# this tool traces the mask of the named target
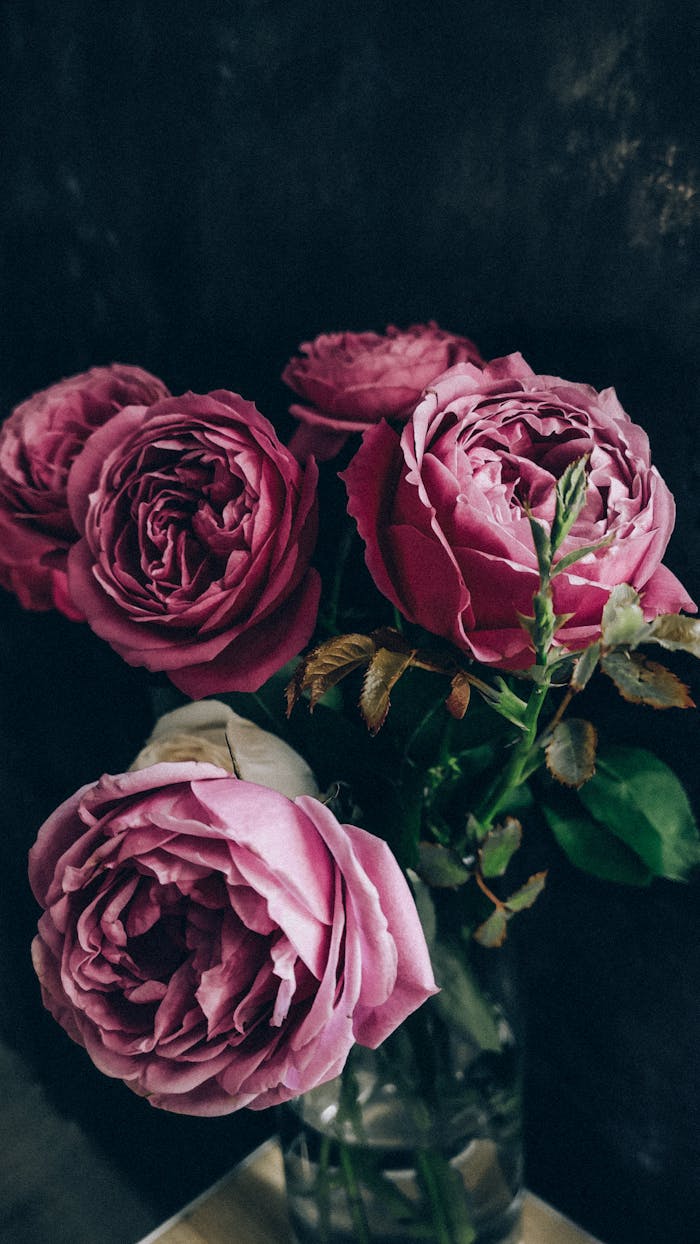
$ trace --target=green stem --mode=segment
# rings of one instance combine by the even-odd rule
[[[525,730],[512,750],[509,762],[476,811],[476,816],[485,833],[490,829],[496,816],[508,802],[513,792],[540,763],[534,763],[533,749],[536,741],[538,720],[549,689],[549,679],[532,687],[525,715]]]
[[[338,633],[338,617],[340,606],[343,576],[355,533],[354,524],[345,527],[340,540],[332,586],[321,621],[323,628],[331,636]]]
[[[476,1238],[476,1232],[466,1208],[464,1187],[461,1179],[443,1155],[433,1149],[416,1150],[416,1171],[429,1201],[435,1244],[473,1244]]]
[[[355,1171],[350,1146],[340,1141],[340,1160],[345,1184],[346,1196],[349,1210],[353,1225],[355,1240],[360,1244],[371,1244],[371,1237],[360,1187]]]
[[[320,1146],[318,1180],[317,1185],[320,1235],[324,1244],[332,1244],[331,1229],[330,1173],[331,1140],[329,1136],[322,1135]]]

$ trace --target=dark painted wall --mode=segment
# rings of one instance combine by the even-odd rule
[[[520,348],[536,369],[618,388],[622,402],[650,433],[657,463],[676,494],[681,525],[666,560],[697,596],[699,455],[697,429],[700,215],[697,74],[700,31],[693,3],[520,3],[246,0],[239,3],[17,1],[0,9],[4,73],[0,384],[2,410],[55,378],[110,359],[139,363],[161,375],[173,390],[234,387],[283,423],[287,399],[278,374],[299,341],[325,328],[375,328],[429,318],[475,337],[488,356]],[[700,1004],[697,888],[660,885],[640,896],[583,880],[556,861],[547,892],[525,926],[520,945],[529,1026],[528,1121],[531,1184],[583,1220],[610,1244],[691,1243],[700,1217],[697,1029]],[[4,1030],[38,1062],[63,1110],[76,1112],[163,1207],[189,1193],[256,1137],[257,1115],[204,1125],[159,1116],[97,1075],[41,1013],[25,957],[35,913],[24,879],[24,853],[44,815],[82,781],[127,762],[149,719],[141,681],[83,629],[54,616],[27,616],[3,596],[0,641],[3,849]],[[659,747],[698,797],[697,726],[640,710],[627,715],[601,693],[600,712],[619,737]]]

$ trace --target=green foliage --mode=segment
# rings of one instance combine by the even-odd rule
[[[522,827],[519,821],[509,816],[504,822],[488,832],[479,851],[479,857],[482,876],[489,878],[498,877],[504,874],[513,855],[520,846],[522,839]]]
[[[700,839],[686,793],[673,771],[653,754],[643,749],[616,746],[600,750],[595,776],[579,791],[579,797],[589,814],[634,852],[653,875],[683,881],[700,861]]]
[[[571,863],[576,867],[601,879],[626,885],[645,886],[651,883],[652,874],[637,854],[618,838],[604,825],[583,814],[562,810],[545,801],[541,807],[546,820],[558,844]]]

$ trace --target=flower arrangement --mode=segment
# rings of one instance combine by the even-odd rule
[[[16,407],[0,433],[0,582],[29,609],[55,608],[89,626],[127,661],[156,675],[161,707],[168,707],[165,684],[197,702],[165,716],[130,773],[102,777],[76,793],[42,826],[29,860],[32,888],[43,910],[33,954],[46,1006],[100,1068],[165,1109],[207,1115],[286,1102],[339,1076],[356,1044],[376,1049],[430,997],[483,1044],[490,1031],[468,973],[468,946],[499,947],[513,918],[533,904],[545,885],[545,870],[522,876],[517,855],[529,818],[541,819],[572,864],[609,881],[644,887],[656,876],[686,879],[700,860],[698,830],[678,777],[650,752],[600,741],[594,724],[571,710],[600,670],[627,700],[665,710],[692,706],[689,689],[647,649],[700,653],[696,604],[662,561],[676,520],[672,495],[651,461],[647,437],[622,408],[614,392],[534,373],[519,354],[486,362],[472,341],[429,324],[377,333],[322,335],[288,363],[283,376],[299,400],[290,410],[298,425],[287,447],[257,407],[232,392],[171,396],[162,381],[132,366],[102,367],[61,382]],[[425,1238],[466,1241],[477,1238],[466,1212]],[[455,1199],[434,1165],[422,1180],[433,1206]]]

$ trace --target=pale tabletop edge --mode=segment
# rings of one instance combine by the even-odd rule
[[[262,1144],[229,1173],[181,1210],[142,1239],[136,1244],[288,1244],[291,1238],[286,1220],[281,1155],[277,1139],[273,1137]],[[601,1244],[597,1240],[529,1191],[524,1202],[522,1244]]]

